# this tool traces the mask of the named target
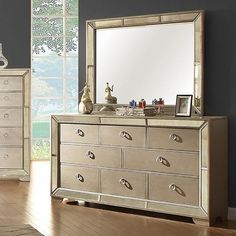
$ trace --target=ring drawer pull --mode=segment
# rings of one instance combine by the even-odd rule
[[[84,182],[84,177],[80,174],[78,174],[75,176],[77,180],[78,179],[80,182]]]
[[[4,114],[4,119],[5,119],[9,118],[9,114],[7,113]]]
[[[130,190],[132,190],[133,189],[131,185],[125,178],[121,178],[119,181],[119,183],[123,186],[124,186]]]
[[[156,162],[158,162],[162,164],[167,167],[170,167],[170,165],[169,161],[165,158],[161,156],[160,156],[156,158]]]
[[[123,178],[122,177],[119,181],[119,182],[121,185],[125,185],[126,184],[126,180]]]
[[[4,99],[6,101],[10,100],[9,99],[9,97],[8,96],[4,96],[3,100]]]
[[[89,157],[91,159],[95,159],[95,154],[91,151],[87,151],[86,156],[87,157]]]
[[[80,128],[79,130],[78,128],[77,133],[80,137],[84,137],[85,134],[84,133]]]
[[[4,80],[4,85],[8,85],[9,83],[9,81],[8,80]]]
[[[165,159],[161,156],[160,156],[155,160],[158,161],[163,164]]]
[[[176,134],[171,134],[169,137],[169,139],[174,140],[172,141],[177,141],[178,137]]]
[[[173,191],[176,191],[177,187],[175,184],[171,184],[170,186],[169,184],[169,189]]]
[[[10,156],[8,154],[4,154],[1,158],[6,159]]]
[[[9,135],[8,133],[4,133],[3,135],[6,139]]]
[[[130,134],[125,131],[121,131],[119,135],[121,136],[119,137],[125,138],[129,140],[132,140],[132,138]]]
[[[184,191],[184,190],[181,189],[181,188],[174,184],[170,184],[172,185],[169,185],[169,189],[172,191],[174,191],[183,197],[187,196],[186,195]]]

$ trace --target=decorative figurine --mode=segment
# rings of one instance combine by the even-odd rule
[[[111,92],[113,92],[113,88],[114,86],[113,84],[110,88],[108,81],[106,84],[107,84],[106,89],[105,87],[106,97],[105,95],[106,104],[108,104],[108,105],[106,105],[101,108],[100,111],[115,111],[115,108],[111,105],[109,105],[110,104],[117,104],[117,98],[111,95]]]
[[[146,101],[143,99],[142,98],[139,102],[139,108],[145,108],[146,106]]]
[[[7,67],[8,63],[8,61],[4,55],[3,56],[2,49],[2,43],[0,43],[0,61],[3,62],[3,65],[0,65],[0,69],[3,69]]]
[[[162,98],[158,98],[160,99],[158,100],[156,105],[157,107],[157,113],[161,113],[163,109],[164,105],[164,100]]]
[[[129,102],[129,107],[131,108],[135,108],[137,104],[135,100],[133,98],[133,100]]]
[[[81,92],[83,92],[83,94],[81,98],[81,102],[79,104],[79,112],[85,114],[89,114],[91,113],[93,109],[93,105],[90,97],[90,89],[87,83],[88,82],[86,82],[84,87]]]

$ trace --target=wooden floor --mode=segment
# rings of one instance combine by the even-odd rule
[[[60,199],[51,199],[49,194],[50,182],[50,169],[49,162],[44,161],[38,162],[32,162],[32,175],[30,183],[10,180],[0,180],[0,225],[7,224],[30,224],[42,233],[48,236],[142,236],[215,236],[232,235],[236,236],[236,222],[229,222],[221,224],[217,227],[203,227],[192,224],[190,219],[178,217],[171,217],[163,214],[151,213],[140,211],[135,211],[122,208],[118,208],[102,206],[95,204],[84,207],[75,205],[62,204]]]

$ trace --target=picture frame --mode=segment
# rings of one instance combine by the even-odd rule
[[[182,117],[189,117],[191,116],[192,104],[192,97],[194,96],[190,95],[177,95],[176,98],[175,115],[175,116]]]

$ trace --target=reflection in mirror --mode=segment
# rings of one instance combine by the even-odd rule
[[[94,103],[99,104],[105,102],[105,94],[104,89],[107,82],[114,85],[114,96],[117,96],[117,104],[128,104],[133,98],[137,101],[143,98],[150,104],[153,99],[163,98],[166,104],[174,108],[177,94],[193,94],[193,108],[198,114],[203,115],[203,38],[203,12],[199,11],[174,13],[143,16],[127,17],[99,20],[87,21],[86,79],[91,88],[92,92],[91,96]]]

